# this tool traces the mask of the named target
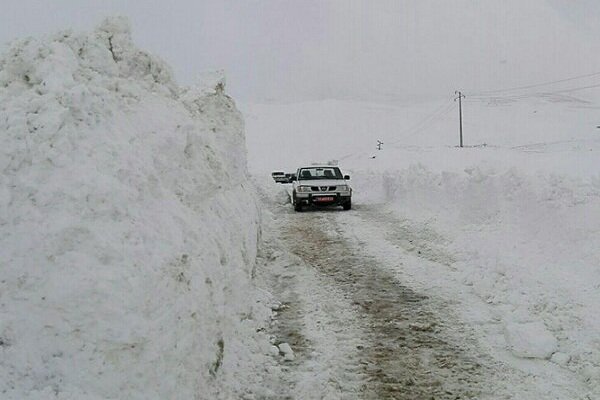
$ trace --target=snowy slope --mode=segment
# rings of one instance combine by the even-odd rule
[[[267,172],[279,168],[295,169],[299,163],[337,159],[347,168],[366,170],[385,170],[391,168],[405,168],[417,161],[435,170],[448,170],[461,171],[465,165],[484,162],[505,167],[521,166],[530,171],[542,170],[578,176],[588,176],[597,173],[594,150],[600,145],[600,133],[597,112],[598,103],[594,99],[582,100],[562,95],[547,97],[542,95],[519,99],[471,98],[468,92],[463,107],[464,143],[469,149],[455,149],[459,142],[458,123],[458,108],[451,95],[437,101],[418,103],[378,103],[332,100],[285,104],[242,104],[248,133],[249,167],[252,172]],[[278,151],[266,158],[262,155],[269,146],[277,147]],[[384,141],[383,152],[376,152],[377,139]],[[592,83],[587,79],[584,84]]]
[[[600,302],[600,181],[598,155],[600,148],[596,101],[590,92],[581,98],[559,95],[532,95],[500,100],[475,100],[464,103],[466,149],[458,149],[457,109],[452,100],[420,104],[372,103],[333,100],[288,104],[257,104],[244,106],[247,122],[250,169],[259,176],[271,170],[292,170],[304,163],[340,160],[340,166],[352,175],[357,216],[362,208],[383,207],[399,234],[409,232],[420,240],[406,245],[407,251],[434,259],[420,263],[408,262],[397,268],[401,280],[413,280],[417,285],[452,300],[465,321],[476,328],[481,345],[495,358],[523,371],[551,393],[553,385],[585,386],[593,399],[600,396],[600,343],[597,336],[600,326],[596,317]],[[370,226],[363,221],[351,230],[377,250],[384,241],[376,221]],[[279,150],[264,158],[269,143]],[[385,142],[382,152],[374,149],[378,138]],[[438,260],[436,254],[450,254],[448,259]],[[572,383],[565,383],[564,376],[572,376]]]
[[[231,398],[256,389],[260,383],[256,370],[270,345],[265,337],[256,333],[270,314],[250,282],[259,232],[258,212],[246,178],[246,160],[242,117],[231,100],[214,81],[190,90],[177,87],[166,64],[133,46],[127,21],[120,18],[107,20],[90,34],[66,32],[42,39],[26,39],[14,42],[0,60],[0,261],[0,391],[2,399],[186,399]]]

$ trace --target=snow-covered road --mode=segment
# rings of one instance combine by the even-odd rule
[[[258,281],[283,304],[277,311],[272,330],[274,344],[288,343],[294,352],[294,360],[285,360],[282,352],[283,375],[278,380],[276,398],[420,399],[585,398],[582,393],[574,393],[569,374],[531,374],[502,361],[481,345],[476,328],[462,321],[455,309],[458,301],[436,285],[455,261],[442,244],[447,240],[430,228],[412,226],[395,219],[390,213],[374,205],[359,204],[351,211],[323,210],[294,213],[284,188],[262,185],[260,201],[264,204],[262,261],[257,268]],[[438,272],[428,285],[411,278],[409,271],[415,267],[437,268]]]

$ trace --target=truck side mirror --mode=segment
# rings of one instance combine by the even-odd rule
[[[350,176],[349,175],[345,175],[344,178],[346,180],[350,180]]]

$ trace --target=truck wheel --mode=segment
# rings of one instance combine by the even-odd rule
[[[297,200],[295,190],[293,193],[293,197],[292,202],[294,209],[296,212],[300,212],[302,211],[302,207],[301,203]]]
[[[347,202],[343,204],[343,209],[346,210],[350,210],[351,208],[351,200],[348,200]]]

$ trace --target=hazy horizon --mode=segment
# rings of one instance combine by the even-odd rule
[[[413,0],[399,1],[270,1],[175,1],[166,6],[162,0],[124,1],[57,0],[50,4],[41,0],[23,0],[17,3],[5,5],[0,26],[0,40],[5,43],[22,36],[36,36],[64,29],[91,30],[107,15],[126,15],[131,21],[134,38],[140,47],[164,58],[173,68],[178,82],[191,85],[202,72],[218,69],[226,70],[229,94],[244,102],[315,100],[325,98],[369,100],[402,100],[450,96],[454,90],[477,91],[534,83],[600,71],[600,47],[595,39],[595,22],[600,14],[600,6],[589,0],[574,3],[566,0],[495,1],[485,3],[472,0],[458,0],[453,2]]]

